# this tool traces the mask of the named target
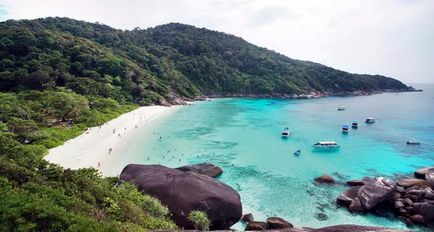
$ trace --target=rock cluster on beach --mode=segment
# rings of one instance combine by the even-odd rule
[[[212,178],[218,176],[223,172],[221,168],[215,165],[208,163],[202,163],[200,164],[190,165],[179,167],[174,169],[158,165],[151,165],[129,164],[123,170],[120,176],[120,180],[129,182],[135,185],[144,193],[155,197],[168,207],[174,221],[181,229],[192,229],[195,227],[187,219],[188,213],[192,210],[199,210],[206,213],[211,223],[210,230],[229,230],[231,226],[240,220],[246,224],[245,231],[257,231],[261,230],[276,231],[299,232],[344,232],[348,231],[357,232],[404,232],[401,230],[396,230],[387,228],[352,225],[337,225],[320,228],[296,228],[289,222],[279,217],[270,217],[263,221],[255,221],[252,214],[246,214],[241,217],[242,211],[242,207],[239,194],[232,188]],[[341,200],[351,204],[357,197],[361,208],[364,205],[373,205],[378,204],[378,201],[389,196],[389,189],[383,189],[384,185],[389,186],[395,186],[393,182],[381,178],[373,179],[366,178],[362,181],[353,181],[347,182],[355,187],[346,190],[344,197],[340,196]],[[314,180],[318,183],[323,184],[333,184],[337,182],[329,175],[324,175]],[[368,197],[373,189],[382,189],[384,194],[374,199]],[[366,189],[358,199],[358,190],[363,188]],[[423,180],[417,179],[418,183]],[[367,183],[372,180],[374,183]],[[411,185],[406,182],[405,185]]]
[[[211,223],[211,229],[216,230],[228,229],[234,224],[240,220],[242,213],[242,207],[239,194],[231,187],[206,175],[200,174],[202,171],[211,176],[217,174],[216,169],[206,163],[198,166],[181,167],[180,170],[166,167],[159,165],[151,165],[129,164],[123,170],[120,176],[120,180],[129,182],[137,186],[142,192],[158,198],[163,204],[167,206],[172,215],[172,219],[180,228],[193,229],[194,225],[187,219],[189,212],[193,210],[199,210],[206,213]],[[211,172],[207,171],[215,170]]]
[[[255,221],[251,213],[243,215],[242,220],[246,225],[245,231],[270,231],[293,232],[350,232],[348,231],[355,232],[405,232],[404,230],[400,230],[388,228],[380,227],[363,226],[346,224],[347,225],[336,225],[320,228],[310,228],[306,227],[300,228],[296,228],[289,222],[281,218],[277,217],[270,217],[265,220],[267,221]]]
[[[417,224],[432,227],[434,224],[434,167],[426,167],[418,170],[414,173],[414,177],[396,179],[392,180],[381,177],[373,178],[366,177],[361,180],[348,181],[347,184],[351,187],[340,194],[337,199],[337,204],[347,207],[351,212],[358,213],[365,213],[370,212],[382,215],[393,214],[410,225]]]

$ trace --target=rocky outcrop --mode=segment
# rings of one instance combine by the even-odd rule
[[[123,170],[120,176],[120,180],[129,182],[137,186],[142,192],[158,198],[162,203],[168,207],[174,221],[180,228],[191,229],[195,227],[187,219],[188,213],[192,210],[198,210],[206,212],[211,223],[211,229],[215,230],[228,229],[241,219],[242,208],[239,194],[232,188],[208,176],[189,171],[186,172],[158,165],[149,165],[129,164]]]
[[[404,232],[404,230],[393,229],[389,228],[379,227],[363,226],[355,225],[334,225],[336,226],[331,226],[315,229],[308,229],[303,231],[308,232]]]
[[[351,181],[347,181],[346,184],[350,186],[363,186],[365,184],[363,180],[349,180]]]
[[[323,175],[318,177],[313,180],[317,183],[324,184],[333,184],[337,182],[329,175],[325,174]]]
[[[279,217],[270,217],[266,219],[266,222],[254,221],[248,222],[245,229],[246,231],[269,230],[279,230],[279,231],[284,229],[293,228],[293,225],[289,222]]]
[[[414,177],[420,179],[425,179],[425,175],[429,173],[434,173],[434,167],[424,167],[419,169],[414,172]]]
[[[394,192],[395,192],[396,184],[391,180],[379,177],[374,179],[370,178],[364,178],[363,180],[365,184],[361,186],[358,192],[357,196],[360,200],[362,207],[366,210],[370,210],[376,206],[379,203],[391,198]]]
[[[417,170],[414,174],[416,178],[402,178],[394,181],[383,178],[363,178],[363,185],[348,189],[341,193],[337,198],[337,203],[348,208],[351,212],[358,213],[372,212],[381,215],[394,214],[399,218],[409,224],[418,224],[430,227],[434,226],[434,191],[432,183],[434,180],[434,173],[432,167]],[[425,179],[419,179],[423,175]]]
[[[426,187],[430,187],[430,185],[425,179],[421,180],[423,179],[408,178],[410,179],[400,179],[396,181],[397,185],[401,186],[405,188],[408,188],[414,186],[425,188]]]
[[[293,226],[292,224],[285,220],[279,217],[270,217],[266,219],[267,225],[267,229],[277,229],[292,228]]]
[[[248,223],[245,229],[245,231],[258,231],[267,230],[267,223],[265,222],[261,222],[253,221]]]
[[[188,165],[176,168],[178,170],[184,171],[184,172],[188,171],[192,171],[200,174],[209,176],[214,178],[215,177],[219,176],[223,171],[221,168],[215,165],[208,163],[199,163],[201,164]]]
[[[348,207],[355,198],[357,197],[360,187],[353,187],[344,191],[338,196],[337,200],[337,204],[339,205],[346,206]]]
[[[252,214],[250,213],[243,215],[241,219],[243,222],[248,223],[254,221],[254,218]]]

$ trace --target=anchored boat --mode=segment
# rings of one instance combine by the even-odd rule
[[[313,148],[322,149],[336,149],[340,148],[340,144],[339,146],[335,141],[320,141],[318,142],[313,145],[315,147]]]
[[[409,140],[408,142],[407,140],[407,145],[420,145],[420,142],[415,140]]]
[[[353,130],[354,129],[358,129],[358,122],[357,121],[353,121],[351,126]]]
[[[288,127],[285,127],[281,133],[281,136],[285,138],[288,137],[289,137],[290,132]]]
[[[375,123],[375,119],[370,117],[371,118],[367,118],[365,121],[365,123],[370,124],[371,124]]]
[[[343,111],[347,109],[343,106],[339,106],[338,109],[338,111]]]
[[[349,126],[347,125],[343,125],[342,128],[342,133],[347,134],[349,133]]]

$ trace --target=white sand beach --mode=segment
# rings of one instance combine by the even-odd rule
[[[181,106],[163,107],[165,106],[145,106],[124,114],[100,126],[91,128],[76,138],[66,141],[63,145],[50,149],[48,154],[44,157],[47,161],[58,164],[65,168],[77,169],[91,167],[97,168],[101,171],[105,161],[115,156],[122,146],[128,143],[128,140],[134,136],[138,131],[150,125],[162,116],[173,112]],[[108,166],[103,169],[110,169]]]

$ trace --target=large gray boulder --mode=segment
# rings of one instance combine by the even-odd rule
[[[338,225],[325,227],[316,229],[309,230],[307,231],[314,232],[364,232],[398,232],[409,231],[407,230],[401,230],[389,228],[379,227],[364,226],[354,225],[347,225],[343,224],[345,225]]]
[[[434,173],[434,167],[423,167],[425,168],[421,168],[415,171],[414,174],[415,178],[424,179],[425,179],[425,175],[428,173]]]
[[[430,187],[434,187],[434,173],[427,173],[425,176],[426,181],[432,186]]]
[[[397,180],[397,185],[407,188],[414,186],[419,186],[417,187],[423,188],[430,187],[430,185],[427,181],[423,179],[410,178],[408,179],[401,179]]]
[[[366,183],[358,189],[358,197],[360,200],[361,204],[365,210],[370,210],[378,204],[393,197],[396,187],[396,183],[391,180],[380,177],[376,178],[367,178],[367,177],[362,180]]]
[[[338,196],[336,201],[338,205],[346,206],[348,207],[354,199],[358,196],[358,192],[360,188],[360,187],[356,186],[358,187],[354,187],[345,190]]]
[[[186,219],[190,211],[195,210],[206,212],[211,223],[211,230],[217,230],[228,229],[240,219],[242,214],[242,208],[239,194],[231,187],[208,176],[188,171],[186,172],[158,165],[151,165],[129,164],[123,170],[120,176],[120,180],[129,182],[137,186],[143,192],[159,199],[163,205],[166,205],[171,213],[174,221],[179,227],[187,229],[193,229],[194,227],[191,222]]]
[[[424,202],[420,203],[414,203],[413,206],[414,214],[417,214],[423,216],[424,220],[426,223],[430,222],[430,223],[434,222],[434,205]]]
[[[212,177],[217,177],[224,171],[219,167],[210,163],[199,163],[201,164],[188,165],[176,168],[177,170],[186,171],[192,171],[201,174],[206,175]]]
[[[337,182],[329,175],[325,174],[323,175],[318,177],[313,180],[316,182],[322,184],[333,184]]]

